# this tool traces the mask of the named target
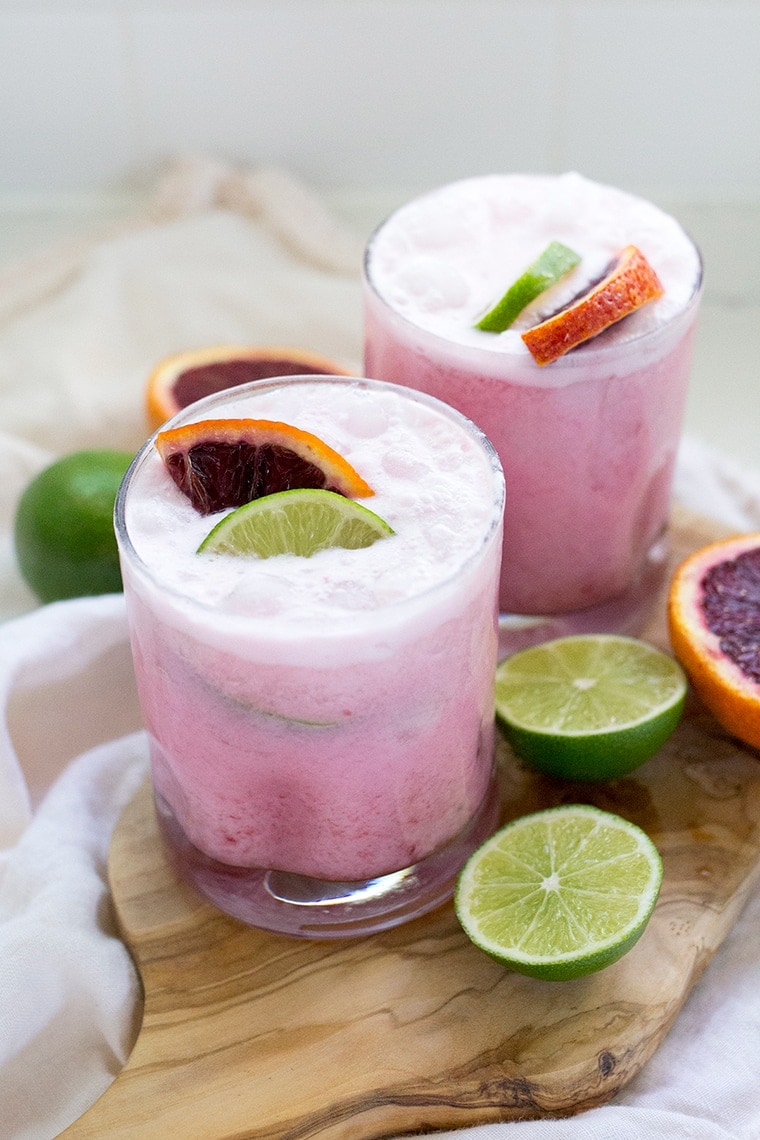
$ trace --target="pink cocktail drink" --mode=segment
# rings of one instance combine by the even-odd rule
[[[347,458],[377,492],[366,504],[396,532],[363,550],[324,550],[307,559],[288,554],[266,559],[196,553],[216,518],[200,516],[173,484],[151,440],[139,455],[120,493],[117,520],[138,689],[149,739],[156,800],[167,844],[179,869],[224,910],[254,924],[303,936],[328,937],[380,929],[421,913],[448,897],[461,862],[495,825],[498,802],[493,775],[493,679],[504,479],[493,450],[476,427],[437,401],[385,384],[340,378],[292,378],[258,383],[200,402],[173,422],[246,416],[284,421],[317,435]]]
[[[372,237],[365,259],[365,372],[430,393],[458,408],[482,428],[500,454],[506,480],[505,538],[500,593],[505,649],[566,632],[599,629],[636,633],[646,618],[667,565],[665,539],[673,471],[685,405],[701,279],[700,255],[675,221],[648,202],[573,175],[554,177],[506,175],[472,179],[443,188],[401,207]],[[521,332],[565,306],[603,274],[612,259],[629,243],[641,249],[665,286],[663,296],[547,366],[538,366],[522,341]],[[551,241],[560,241],[581,255],[581,265],[532,302],[508,330],[497,335],[473,328],[480,317]]]

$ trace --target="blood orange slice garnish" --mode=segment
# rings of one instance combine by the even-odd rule
[[[622,251],[611,270],[585,294],[565,308],[522,334],[522,339],[539,365],[549,364],[576,346],[594,337],[647,303],[662,296],[663,288],[656,273],[640,250],[635,245],[629,245]]]
[[[685,560],[676,570],[671,581],[668,600],[668,622],[673,651],[685,669],[697,693],[723,727],[745,743],[760,749],[760,532],[719,541],[702,548]]]
[[[291,489],[322,488],[350,498],[370,497],[375,492],[346,459],[315,435],[283,422],[252,419],[220,419],[199,421],[160,432],[156,438],[156,446],[171,477],[200,513],[205,515],[228,508],[236,508],[263,496]]]
[[[324,375],[349,375],[344,368],[329,358],[303,349],[281,346],[251,346],[217,345],[172,354],[159,362],[148,378],[145,394],[146,414],[152,430],[157,428],[176,413],[202,397],[252,381],[278,376],[307,374]]]

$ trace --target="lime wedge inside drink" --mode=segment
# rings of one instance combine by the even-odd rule
[[[549,244],[538,257],[510,287],[503,296],[475,325],[477,329],[497,334],[508,329],[524,308],[579,264],[581,256],[562,243],[555,240]]]
[[[263,559],[283,554],[290,554],[306,558],[322,550],[339,547],[354,549],[368,547],[378,540],[394,533],[391,527],[379,516],[360,504],[339,494],[321,489],[294,489],[261,497],[234,510],[215,525],[198,548],[198,553],[222,553]]]
[[[583,804],[565,805],[518,818],[493,835],[472,855],[459,876],[455,899],[456,912],[466,934],[478,947],[509,968],[531,976],[558,981],[580,977],[610,965],[629,951],[644,931],[654,908],[662,882],[662,863],[655,845],[641,829],[619,816]]]
[[[666,742],[680,720],[687,688],[686,674],[676,661],[644,641],[616,635],[582,635],[556,639],[518,652],[498,665],[496,677],[496,709],[498,724],[515,752],[534,768],[552,775],[575,780],[598,780],[622,776],[644,763]]]

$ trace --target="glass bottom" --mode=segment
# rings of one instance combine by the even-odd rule
[[[640,574],[623,594],[598,605],[564,614],[534,615],[499,614],[499,661],[520,650],[547,640],[570,635],[604,633],[638,636],[647,624],[668,575],[669,540],[665,531],[650,548]]]
[[[167,852],[176,872],[223,912],[247,924],[270,931],[308,939],[332,939],[362,936],[388,929],[426,913],[451,898],[459,871],[470,854],[494,831],[500,819],[500,795],[495,767],[485,795],[473,818],[453,840],[414,865],[369,880],[354,882],[333,882],[278,870],[230,866],[208,857],[190,842],[165,799],[156,794],[157,817]]]

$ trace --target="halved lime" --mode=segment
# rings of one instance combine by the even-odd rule
[[[253,556],[263,559],[282,554],[291,554],[307,558],[319,551],[337,547],[356,549],[368,547],[378,540],[394,533],[391,527],[379,516],[358,503],[339,494],[322,489],[294,489],[261,497],[234,510],[215,525],[198,548],[198,552]]]
[[[530,976],[559,981],[580,977],[612,964],[630,950],[645,929],[655,905],[662,880],[662,863],[655,845],[641,829],[621,817],[586,805],[562,805],[516,819],[491,837],[471,856],[459,876],[455,897],[456,914],[469,938],[481,949],[511,969]]]
[[[575,780],[598,780],[623,776],[648,760],[672,734],[681,716],[687,688],[686,674],[677,662],[648,643],[632,638],[614,635],[581,635],[561,638],[520,651],[499,664],[496,675],[496,710],[499,726],[515,752],[532,767],[552,775]]]
[[[560,242],[554,240],[509,288],[504,295],[474,326],[483,331],[498,333],[508,329],[524,308],[546,290],[556,283],[580,262],[580,255]]]

